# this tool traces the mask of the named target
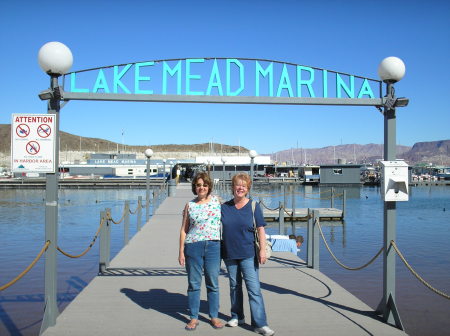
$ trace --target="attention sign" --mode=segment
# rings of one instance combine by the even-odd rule
[[[13,172],[22,172],[55,173],[55,135],[56,114],[13,114],[11,125],[11,166]]]

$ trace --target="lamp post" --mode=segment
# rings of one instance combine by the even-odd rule
[[[251,190],[253,186],[253,179],[254,171],[253,173],[254,167],[254,160],[257,155],[257,152],[254,150],[250,150],[248,154],[249,154],[251,160],[250,167],[250,171],[252,186],[249,191],[249,196],[251,196]]]
[[[146,222],[150,221],[149,220],[149,212],[150,192],[150,161],[153,154],[153,150],[149,148],[147,149],[146,149],[144,153],[147,159],[146,162]]]
[[[222,178],[223,186],[225,186],[225,168],[226,158],[224,157],[222,157],[221,160],[223,164],[222,170],[223,170]]]
[[[174,166],[174,162],[172,161],[170,161],[170,174],[169,181],[168,194],[169,198],[171,196],[175,196],[176,184],[175,180],[172,177],[172,171]]]
[[[391,246],[391,241],[395,241],[396,237],[396,201],[384,201],[383,232],[384,243],[383,264],[383,297],[377,310],[382,315],[385,322],[396,325],[400,329],[404,330],[395,301],[395,252]],[[378,68],[378,73],[380,77],[386,85],[386,95],[382,112],[384,116],[384,161],[392,161],[396,160],[396,107],[406,106],[409,101],[407,98],[396,98],[393,84],[402,79],[405,73],[405,66],[402,60],[396,57],[386,57],[380,64]]]
[[[58,77],[68,72],[72,65],[73,61],[73,57],[69,48],[60,42],[49,42],[41,47],[38,54],[38,61],[41,68],[44,72],[50,76],[50,89],[41,92],[38,97],[42,100],[48,100],[47,113],[51,114],[55,114],[55,172],[46,174],[46,194],[45,198],[46,202],[45,213],[45,241],[50,243],[45,255],[45,308],[40,334],[49,327],[56,324],[56,319],[59,314],[57,303],[57,238],[58,216],[58,179],[59,157],[59,119],[61,92],[58,82]]]

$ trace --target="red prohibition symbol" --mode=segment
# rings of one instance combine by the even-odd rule
[[[16,133],[19,137],[23,138],[27,137],[30,133],[30,129],[28,125],[24,124],[19,124],[16,128]]]
[[[34,141],[29,141],[26,146],[26,150],[30,155],[34,155],[38,154],[40,150],[40,146],[38,142]]]
[[[46,138],[50,136],[51,132],[51,127],[49,125],[45,124],[42,124],[38,126],[37,131],[38,135],[42,138]]]

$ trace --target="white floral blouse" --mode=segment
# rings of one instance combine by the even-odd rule
[[[208,203],[198,204],[193,200],[188,203],[188,211],[190,224],[188,232],[185,239],[185,243],[190,243],[208,240],[221,240],[221,205],[217,197],[213,195]]]

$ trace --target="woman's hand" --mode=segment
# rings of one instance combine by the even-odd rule
[[[180,265],[183,266],[185,265],[185,259],[184,252],[180,251],[178,259]]]
[[[265,245],[264,247],[260,249],[259,254],[259,263],[261,264],[265,264],[267,260],[265,249]]]

